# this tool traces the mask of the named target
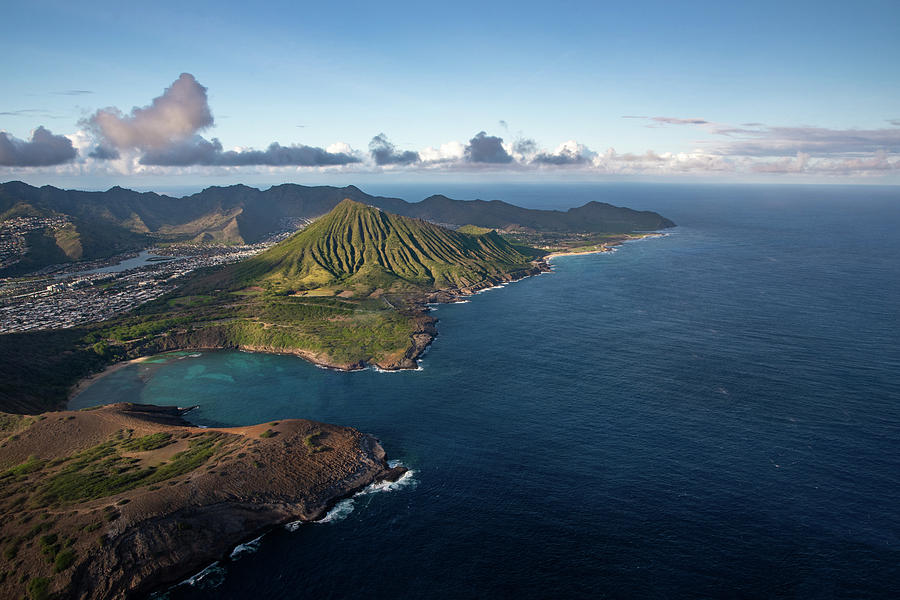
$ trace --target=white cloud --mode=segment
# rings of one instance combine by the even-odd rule
[[[158,149],[190,138],[200,131],[213,125],[213,119],[207,99],[206,88],[198,83],[194,76],[183,72],[178,79],[159,96],[153,99],[150,105],[142,108],[134,107],[129,115],[124,115],[116,108],[101,109],[85,121],[107,145],[120,150],[133,148],[146,149]]]
[[[326,152],[333,154],[339,154],[354,155],[355,153],[351,146],[344,142],[336,142],[325,148]]]
[[[465,145],[457,141],[452,141],[443,144],[437,148],[433,147],[429,147],[424,149],[419,152],[422,162],[429,163],[444,163],[449,162],[462,161],[465,155]]]

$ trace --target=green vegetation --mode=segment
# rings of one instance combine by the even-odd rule
[[[129,314],[96,325],[66,330],[0,335],[0,409],[17,412],[40,412],[62,406],[73,383],[116,362],[180,348],[240,348],[300,354],[322,363],[350,369],[374,363],[384,366],[410,366],[408,354],[423,343],[418,334],[430,335],[433,320],[422,312],[420,303],[436,290],[458,290],[528,274],[534,268],[531,261],[555,248],[596,244],[611,239],[607,233],[571,233],[572,223],[588,222],[604,213],[610,231],[661,226],[660,216],[650,213],[638,219],[633,211],[593,203],[574,211],[528,211],[500,203],[462,203],[437,196],[417,205],[372,198],[351,187],[343,195],[380,203],[387,208],[441,222],[466,224],[457,232],[420,220],[393,214],[347,199],[338,203],[334,189],[323,191],[314,210],[332,211],[295,235],[244,262],[199,271],[176,292],[145,304]],[[149,223],[177,237],[177,227],[134,207],[126,218],[145,232]],[[4,190],[27,195],[34,191],[23,184],[0,184],[0,210],[4,210]],[[230,216],[241,236],[257,226],[241,212],[241,219]],[[251,192],[249,187],[227,191],[218,190],[231,200]],[[92,252],[81,223],[77,228],[86,256]],[[570,232],[556,236],[545,232],[551,225]],[[308,189],[288,186],[291,192],[313,193]],[[540,241],[546,248],[542,250],[526,247]],[[127,196],[135,201],[124,189],[115,194]],[[502,236],[493,229],[507,227]],[[132,474],[115,474],[127,480]],[[172,205],[169,217],[178,210]]]
[[[222,443],[222,434],[214,432],[200,435],[191,440],[188,449],[177,453],[169,460],[157,465],[142,468],[138,467],[139,459],[122,457],[117,450],[142,451],[154,449],[170,444],[171,435],[162,436],[154,435],[123,442],[111,440],[90,448],[70,457],[68,464],[39,485],[32,500],[36,506],[75,502],[111,496],[141,486],[162,482],[192,471],[209,459]],[[107,519],[114,512],[113,508],[107,511]]]
[[[430,289],[472,285],[488,278],[527,268],[529,259],[518,252],[495,233],[473,236],[455,232],[426,222],[398,216],[346,199],[325,217],[264,253],[215,273],[209,280],[213,286],[235,289],[256,285],[268,286],[272,291],[289,293],[334,285],[371,291],[377,288],[411,290],[418,288]]]
[[[265,438],[266,439],[274,437],[278,433],[270,429],[266,429],[265,431],[261,433],[259,437],[261,438]]]
[[[8,546],[4,548],[3,555],[4,559],[8,561],[12,561],[17,555],[19,549],[20,543],[18,540],[15,540],[8,545]]]
[[[0,355],[3,359],[0,363],[0,411],[33,414],[61,408],[64,404],[70,387],[78,380],[98,370],[113,357],[99,355],[82,340],[88,332],[84,327],[60,330],[28,332],[0,335]]]
[[[74,563],[76,556],[75,552],[70,549],[65,549],[58,553],[55,558],[53,568],[55,573],[59,573],[69,568]]]
[[[0,183],[0,221],[17,216],[41,217],[64,216],[72,223],[55,231],[37,232],[27,240],[29,251],[21,262],[1,274],[24,273],[55,263],[108,256],[125,251],[175,241],[230,243],[253,243],[279,229],[282,218],[314,218],[329,212],[343,199],[348,198],[378,207],[390,213],[458,226],[473,224],[481,228],[504,230],[515,227],[540,232],[580,233],[585,232],[605,232],[622,233],[651,230],[674,226],[672,222],[651,211],[636,211],[594,201],[567,211],[526,209],[499,201],[461,201],[435,195],[417,203],[408,203],[403,200],[370,196],[355,187],[307,187],[290,184],[275,186],[263,192],[246,186],[211,187],[189,198],[182,199],[150,193],[144,194],[116,187],[104,192],[87,192],[33,187],[21,182]]]
[[[24,429],[34,422],[34,418],[23,415],[16,414],[0,413],[0,436],[4,433],[14,433]]]
[[[49,588],[50,580],[44,577],[38,577],[30,580],[25,588],[29,599],[32,600],[48,600],[50,596]]]
[[[311,455],[319,452],[323,452],[329,450],[328,446],[321,445],[317,443],[317,438],[323,435],[322,430],[317,430],[304,437],[304,444]]]
[[[475,236],[489,233],[494,230],[491,228],[477,226],[475,225],[468,224],[460,227],[456,230],[457,232]]]
[[[103,330],[103,335],[107,336],[119,341],[124,341],[138,339],[164,332],[178,326],[187,324],[191,322],[190,317],[178,317],[159,319],[148,316],[143,318],[131,319],[126,324],[114,326]]]
[[[45,461],[38,459],[32,455],[25,462],[10,468],[0,474],[0,483],[10,478],[19,478],[42,469],[45,463]]]
[[[120,445],[122,449],[128,451],[149,451],[164,447],[172,443],[172,434],[165,432],[159,432],[124,442]]]
[[[41,553],[47,557],[48,562],[53,562],[61,549],[61,543],[58,542],[58,535],[54,533],[41,536],[40,541]]]

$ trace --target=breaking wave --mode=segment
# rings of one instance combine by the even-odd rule
[[[320,520],[309,522],[300,520],[288,523],[284,526],[286,530],[293,532],[306,523],[315,524],[325,524],[344,520],[354,511],[356,498],[377,493],[398,491],[402,489],[415,487],[418,483],[414,476],[415,471],[409,470],[395,482],[383,481],[370,484],[349,498],[340,501]],[[402,466],[401,462],[397,460],[388,461],[388,467]]]
[[[240,544],[234,548],[230,555],[231,560],[238,560],[242,555],[255,553],[259,548],[263,537],[262,535],[246,543]]]

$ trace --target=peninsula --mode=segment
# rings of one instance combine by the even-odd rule
[[[16,597],[124,598],[180,581],[269,527],[285,522],[320,518],[335,501],[377,481],[398,479],[406,469],[389,467],[376,439],[352,429],[296,419],[237,428],[209,429],[190,426],[179,409],[121,403],[78,412],[62,410],[76,383],[113,365],[167,351],[226,348],[293,354],[329,368],[352,370],[373,366],[387,370],[416,368],[418,358],[437,333],[429,303],[457,301],[477,291],[549,270],[549,255],[598,251],[673,224],[658,215],[594,203],[568,211],[530,211],[502,203],[460,202],[436,196],[418,205],[375,199],[408,212],[428,213],[428,219],[396,214],[349,196],[363,194],[353,187],[342,201],[331,203],[331,188],[322,191],[327,214],[303,221],[306,227],[240,262],[194,269],[181,276],[153,275],[177,280],[165,293],[111,319],[65,328],[0,334],[0,456],[0,547],[0,595]],[[95,197],[49,191],[7,210],[55,227],[98,201]],[[82,231],[65,224],[65,235],[44,237],[8,264],[12,269],[40,263],[41,249],[76,248]],[[155,222],[155,236],[165,229],[160,223],[186,217],[152,212],[161,209],[132,198],[130,224]],[[218,204],[192,221],[189,231],[211,226],[224,205]],[[248,202],[222,231],[253,231],[241,218],[254,210]],[[122,219],[120,207],[100,212]],[[85,207],[69,201],[71,194],[85,201]],[[0,186],[2,196],[16,185]]]
[[[227,555],[236,545],[256,537],[277,524],[320,519],[335,502],[376,482],[400,478],[407,469],[387,466],[384,451],[376,439],[349,428],[302,420],[286,420],[246,427],[218,429],[193,427],[183,419],[181,409],[121,403],[83,411],[66,411],[27,416],[0,413],[0,541],[0,597],[107,599],[134,597],[181,581]]]
[[[546,231],[538,228],[550,223],[565,228],[572,211],[530,211],[504,204],[433,200],[439,218],[460,220],[475,216],[490,224],[510,215],[527,220],[530,226],[508,225],[503,230],[472,223],[452,229],[421,219],[394,214],[346,197],[326,214],[284,240],[241,262],[196,270],[181,278],[174,290],[114,319],[68,329],[0,335],[0,351],[10,358],[1,366],[0,408],[33,413],[62,407],[77,381],[114,363],[172,350],[233,349],[295,354],[322,366],[350,371],[371,366],[386,370],[417,368],[417,358],[436,336],[436,321],[426,305],[436,302],[454,302],[481,289],[550,270],[545,258],[552,253],[602,251],[623,241],[647,234],[638,232]],[[671,222],[657,215],[589,203],[583,207],[581,221],[589,224],[593,215],[604,213],[608,223],[619,223],[619,229],[633,229],[641,222],[670,227]]]

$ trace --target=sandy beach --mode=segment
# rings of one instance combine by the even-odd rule
[[[78,395],[89,386],[101,378],[109,374],[125,367],[131,364],[145,361],[152,357],[146,356],[112,364],[101,371],[81,379],[73,386],[69,393],[67,401],[70,401]]]

